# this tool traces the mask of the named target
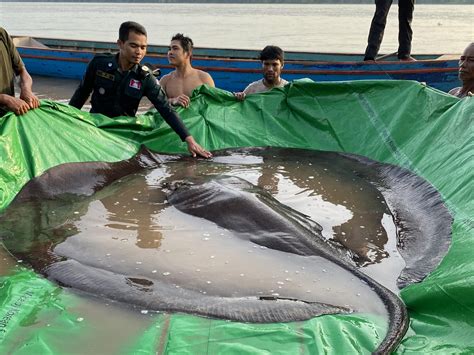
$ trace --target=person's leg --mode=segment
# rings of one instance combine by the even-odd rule
[[[391,5],[393,0],[375,0],[376,9],[371,25],[368,38],[368,45],[365,52],[365,56],[364,60],[374,60],[376,55],[377,55],[382,41],[385,27],[386,23],[386,19]]]
[[[411,49],[412,33],[411,23],[413,18],[413,15],[415,0],[399,0],[399,38],[398,59],[405,59],[410,58]]]

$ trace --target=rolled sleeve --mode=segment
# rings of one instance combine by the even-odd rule
[[[16,75],[19,75],[25,67],[25,66],[20,56],[18,51],[15,46],[11,37],[7,34],[7,44],[11,57],[12,67]]]

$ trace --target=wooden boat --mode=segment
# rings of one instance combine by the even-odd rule
[[[282,76],[288,80],[307,78],[317,81],[341,81],[373,79],[399,79],[420,81],[430,86],[446,92],[461,84],[458,78],[458,55],[415,55],[417,62],[399,62],[394,54],[380,57],[374,62],[363,62],[361,54],[315,53],[305,52],[285,52],[285,64]],[[14,41],[30,73],[38,75],[80,79],[85,71],[87,64],[96,53],[117,51],[116,43],[108,42],[22,37],[14,37]],[[257,59],[259,50],[203,48],[195,48],[193,52],[193,66],[210,73],[218,87],[230,91],[242,91],[248,83],[261,79],[261,65]],[[148,63],[161,69],[163,75],[173,70],[166,59],[167,46],[149,45],[147,55],[141,63]]]

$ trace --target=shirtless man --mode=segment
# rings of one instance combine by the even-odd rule
[[[458,87],[451,90],[449,94],[456,96],[460,98],[468,97],[472,97],[474,94],[474,42],[471,42],[466,48],[460,58],[459,63],[459,79],[463,82],[462,87]]]
[[[239,100],[245,100],[246,95],[268,91],[276,87],[282,87],[289,83],[285,79],[281,78],[281,74],[284,64],[284,52],[280,47],[274,46],[267,46],[260,52],[259,58],[262,64],[262,70],[263,78],[248,85],[243,92],[237,92],[233,95]]]
[[[168,62],[177,69],[164,76],[160,80],[160,84],[167,96],[169,101],[172,105],[179,105],[184,107],[188,107],[190,103],[190,97],[193,90],[197,87],[204,84],[215,87],[214,81],[210,75],[204,71],[193,68],[191,64],[193,45],[193,41],[182,34],[177,34],[172,37],[168,52]]]

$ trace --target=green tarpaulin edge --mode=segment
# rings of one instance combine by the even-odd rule
[[[433,184],[441,193],[454,217],[451,249],[439,267],[423,282],[404,289],[400,294],[410,310],[411,328],[397,352],[474,352],[474,262],[472,256],[474,222],[472,217],[474,169],[473,155],[474,99],[460,100],[415,82],[403,81],[364,81],[337,83],[317,83],[301,81],[268,93],[250,96],[243,102],[237,102],[229,92],[203,87],[194,92],[191,108],[179,111],[191,132],[202,145],[211,150],[245,146],[280,146],[348,152],[409,168]],[[28,180],[59,164],[71,162],[124,160],[135,154],[141,144],[161,152],[185,152],[185,146],[156,113],[151,112],[136,118],[121,118],[113,120],[100,115],[92,115],[58,103],[44,101],[41,108],[20,117],[9,114],[0,119],[0,209],[4,209]],[[299,323],[263,325],[252,325],[181,315],[158,315],[154,326],[141,337],[132,340],[123,353],[268,353],[371,352],[384,335],[385,325],[379,320],[366,316],[326,316]],[[61,290],[30,271],[22,269],[12,275],[2,277],[0,282],[0,349],[17,353],[59,353],[49,341],[58,331],[58,326],[72,332],[84,331],[67,309],[72,298],[62,295]],[[55,327],[33,326],[35,317],[43,313],[56,314]],[[16,339],[28,340],[19,344]]]

